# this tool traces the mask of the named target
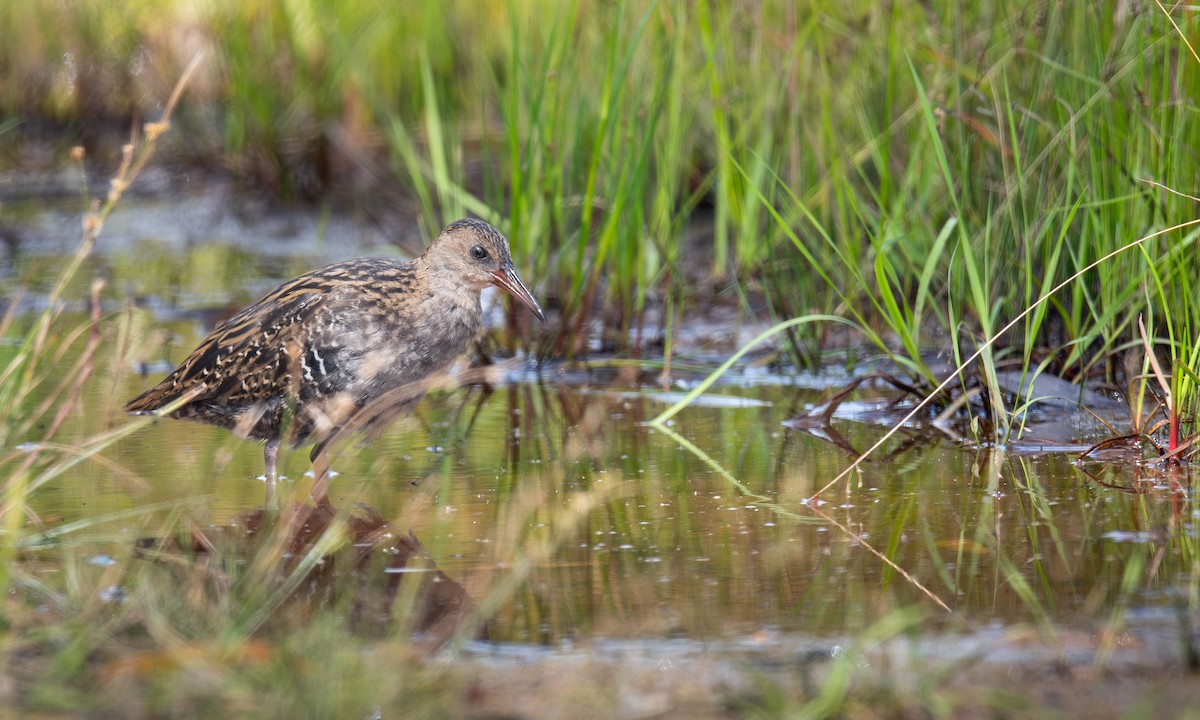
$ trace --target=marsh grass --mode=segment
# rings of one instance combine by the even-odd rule
[[[17,326],[27,326],[20,344],[8,345],[0,375],[0,445],[14,449],[0,459],[4,482],[0,506],[0,573],[2,653],[5,705],[72,713],[151,717],[181,712],[288,717],[353,713],[365,717],[385,706],[421,716],[428,685],[413,662],[408,634],[397,633],[393,642],[375,645],[373,658],[343,644],[338,612],[321,615],[314,621],[285,622],[298,614],[281,613],[319,564],[346,544],[344,519],[339,516],[299,559],[288,564],[284,551],[296,528],[285,520],[263,530],[263,542],[244,564],[214,545],[210,558],[143,553],[124,541],[120,558],[89,562],[88,553],[111,523],[133,523],[154,539],[179,533],[186,548],[196,527],[186,503],[150,503],[53,528],[45,527],[33,508],[37,497],[83,462],[97,462],[127,476],[129,471],[109,463],[104,452],[149,423],[143,420],[126,421],[98,435],[63,437],[66,418],[85,414],[83,386],[90,381],[102,338],[98,297],[104,285],[93,283],[93,317],[74,327],[63,309],[62,294],[95,246],[105,222],[152,155],[182,91],[201,60],[198,56],[184,73],[158,122],[151,123],[125,147],[123,160],[103,201],[86,201],[81,245],[59,274],[40,315],[19,321],[11,310],[0,325],[6,336]],[[54,550],[64,581],[45,583],[38,570],[40,553]],[[395,675],[396,662],[412,670]],[[283,674],[293,686],[279,685]],[[81,148],[73,154],[82,165]]]
[[[83,236],[79,247],[55,279],[42,312],[31,318],[17,317],[15,302],[0,324],[4,337],[22,328],[20,343],[6,344],[0,380],[2,446],[16,448],[0,459],[4,482],[0,506],[0,595],[0,675],[7,706],[83,716],[159,717],[171,715],[289,717],[443,716],[458,706],[457,679],[445,680],[448,665],[423,663],[430,650],[413,643],[415,609],[421,601],[415,581],[402,584],[393,607],[355,592],[353,572],[336,587],[320,587],[314,577],[329,564],[355,565],[346,513],[336,513],[311,543],[296,552],[295,540],[311,509],[266,513],[253,541],[201,521],[205,513],[195,502],[150,502],[61,525],[44,522],[34,509],[41,495],[89,461],[127,480],[129,493],[145,490],[137,476],[107,457],[113,446],[149,424],[149,419],[125,420],[100,433],[81,434],[71,421],[95,411],[94,366],[115,359],[119,366],[136,330],[121,322],[107,323],[98,305],[103,283],[91,285],[91,315],[80,325],[64,309],[63,297],[101,237],[104,224],[148,162],[187,81],[200,62],[199,56],[183,75],[161,118],[129,143],[104,202],[84,200]],[[496,571],[479,576],[480,610],[466,618],[454,634],[436,641],[451,657],[524,583],[608,492],[573,492],[574,505],[559,512],[542,508],[542,491],[528,487],[507,509],[491,559]],[[44,561],[59,577],[47,582],[40,569]],[[111,543],[118,557],[92,553]],[[101,348],[113,330],[119,337],[114,347]],[[110,529],[136,527],[140,538]],[[429,505],[417,502],[408,513]]]
[[[0,545],[0,591],[8,591],[13,579],[10,575],[27,514],[32,513],[29,502],[31,496],[81,462],[94,459],[104,463],[101,452],[142,425],[137,423],[89,438],[60,438],[58,434],[68,416],[79,412],[83,387],[89,380],[101,339],[99,297],[104,282],[93,281],[91,289],[91,319],[85,326],[62,327],[62,295],[94,248],[105,221],[148,161],[160,136],[166,131],[183,87],[201,61],[198,56],[187,69],[167,103],[161,121],[145,125],[145,138],[139,143],[137,136],[124,148],[122,161],[103,202],[87,200],[86,182],[83,193],[87,207],[82,224],[82,238],[78,249],[58,275],[41,312],[32,321],[15,351],[3,358],[5,363],[0,375],[0,447],[15,448],[0,460],[4,473],[3,495],[0,501],[0,530],[9,541]],[[0,324],[0,328],[7,331],[14,323],[15,303]],[[82,173],[83,148],[76,148],[72,154]],[[75,346],[85,331],[89,335],[82,350]],[[78,355],[63,368],[64,356],[73,351]],[[32,441],[26,439],[40,430],[40,438]],[[39,402],[34,401],[36,390],[45,398]]]
[[[762,3],[553,2],[533,0],[496,4],[448,3],[396,12],[377,3],[309,0],[296,3],[215,4],[196,14],[172,5],[160,14],[136,4],[109,12],[89,5],[69,18],[79,32],[61,33],[54,7],[3,7],[23,41],[9,46],[8,82],[0,104],[8,114],[94,119],[93,95],[117,96],[180,63],[171,50],[201,40],[214,56],[183,114],[202,137],[206,112],[220,115],[218,162],[283,196],[317,196],[364,173],[377,193],[392,180],[430,238],[443,223],[467,213],[487,217],[508,233],[525,276],[562,314],[547,337],[526,332],[523,344],[541,356],[575,356],[592,347],[639,350],[661,341],[670,365],[677,319],[714,291],[750,312],[765,307],[776,321],[807,315],[838,315],[857,324],[861,340],[932,387],[938,383],[924,360],[931,349],[969,355],[1045,290],[1133,237],[1189,218],[1189,200],[1157,191],[1146,179],[1186,192],[1198,139],[1188,111],[1197,92],[1187,17],[1158,6],[991,3],[981,5]],[[1114,258],[1029,316],[1013,337],[985,352],[976,374],[985,431],[1003,439],[1012,430],[993,368],[1012,365],[1115,382],[1139,313],[1176,353],[1189,345],[1193,266],[1187,238],[1166,236],[1140,253]],[[789,327],[782,345],[800,366],[818,363],[832,333],[820,323]],[[65,54],[74,66],[99,68],[92,77],[71,77],[56,61]],[[1190,393],[1190,382],[1177,372],[1175,394]]]
[[[540,356],[573,357],[596,346],[641,352],[661,336],[669,378],[676,323],[712,295],[735,302],[748,316],[764,305],[776,324],[649,423],[680,444],[667,478],[707,468],[731,494],[761,503],[781,520],[768,539],[776,565],[745,566],[731,538],[717,564],[731,575],[787,586],[786,567],[857,567],[892,588],[910,574],[935,597],[979,596],[1003,585],[1004,601],[1053,639],[1054,605],[1076,565],[1059,533],[1060,522],[1027,462],[996,450],[960,472],[988,502],[966,506],[960,537],[948,544],[931,529],[913,494],[890,489],[871,520],[886,531],[871,545],[892,563],[864,563],[844,547],[829,561],[798,556],[784,544],[814,520],[803,504],[829,491],[852,495],[847,476],[789,474],[770,491],[688,442],[687,404],[761,342],[776,340],[797,366],[817,363],[837,327],[922,382],[933,403],[948,403],[946,389],[977,393],[966,406],[978,444],[1003,446],[1032,397],[1006,399],[995,378],[1000,367],[1123,386],[1131,399],[1133,427],[1167,435],[1166,447],[1188,455],[1197,409],[1196,205],[1187,196],[1196,175],[1198,67],[1180,48],[1195,33],[1195,17],[1120,3],[809,3],[531,2],[427,4],[401,12],[372,2],[213,3],[196,14],[182,4],[82,4],[65,25],[57,5],[0,3],[0,23],[22,40],[5,44],[0,106],[7,116],[73,123],[82,136],[100,119],[157,114],[133,101],[183,63],[175,55],[198,35],[213,57],[180,115],[219,164],[283,197],[322,197],[344,174],[387,171],[431,237],[450,218],[480,214],[508,232],[524,277],[561,313],[561,325],[521,341]],[[20,341],[0,347],[1,589],[6,661],[27,660],[28,706],[78,712],[116,688],[112,713],[239,715],[266,706],[275,714],[437,714],[456,703],[440,669],[420,662],[402,623],[369,646],[347,643],[344,604],[305,617],[287,603],[315,565],[345,544],[335,531],[280,571],[287,525],[276,526],[242,568],[160,557],[174,572],[123,557],[115,569],[91,570],[78,534],[95,538],[106,523],[144,514],[147,534],[188,534],[194,517],[151,503],[64,528],[39,528],[32,500],[82,462],[106,463],[106,451],[146,422],[128,422],[98,436],[65,436],[60,419],[79,412],[104,317],[67,325],[58,302],[165,126],[156,124],[122,156],[109,196],[88,211],[83,242],[34,319],[5,315],[0,334]],[[641,546],[676,541],[646,504],[596,486],[588,439],[559,443],[563,471],[530,490],[512,467],[492,566],[470,582],[485,611],[530,638],[552,640],[545,628],[584,627],[598,606],[632,607],[655,587],[630,559],[574,557],[562,548],[599,514]],[[1197,596],[1196,550],[1179,513],[1146,494],[1132,503],[1139,524],[1168,527],[1164,542],[1118,546],[1123,581],[1097,589],[1087,606],[1108,609],[1106,639],[1115,644],[1127,612],[1164,563],[1189,576],[1187,615]],[[815,718],[850,708],[848,658],[806,709]],[[681,517],[705,501],[657,477],[625,491],[653,499],[670,491]],[[907,632],[915,622],[907,609],[888,607],[863,642]],[[37,549],[65,548],[63,585],[48,584],[34,571]],[[879,598],[854,596],[813,614],[880,616]],[[949,378],[930,369],[929,351],[949,351],[959,367]],[[600,422],[564,401],[563,423]],[[22,137],[22,125],[3,119],[2,143]],[[798,606],[816,591],[788,588],[785,598]],[[539,412],[555,406],[553,398],[527,398]],[[1082,526],[1101,534],[1084,502]],[[680,532],[696,554],[712,550]],[[544,506],[560,492],[578,502]],[[564,603],[551,596],[584,588]]]

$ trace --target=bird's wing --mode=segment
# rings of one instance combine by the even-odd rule
[[[326,282],[320,274],[312,273],[286,283],[220,325],[162,382],[128,403],[126,411],[134,413],[151,413],[188,393],[194,393],[193,402],[202,401],[231,406],[244,406],[272,397],[296,392],[289,385],[298,375],[293,367],[302,354],[300,331],[308,320],[321,308],[327,296]]]

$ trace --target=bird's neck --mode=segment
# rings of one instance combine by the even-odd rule
[[[477,335],[482,328],[481,288],[464,282],[458,274],[444,268],[423,263],[418,263],[418,273],[424,289],[422,302],[426,307],[427,317],[436,322],[440,321],[465,326],[466,333]]]

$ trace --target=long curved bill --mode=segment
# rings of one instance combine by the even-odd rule
[[[538,303],[519,277],[511,263],[506,263],[501,269],[492,273],[492,283],[507,291],[535,314],[542,322],[546,321],[545,315]]]

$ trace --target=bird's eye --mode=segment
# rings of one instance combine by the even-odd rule
[[[476,245],[471,250],[473,257],[478,260],[483,260],[488,257],[488,253],[486,249],[480,245]]]

